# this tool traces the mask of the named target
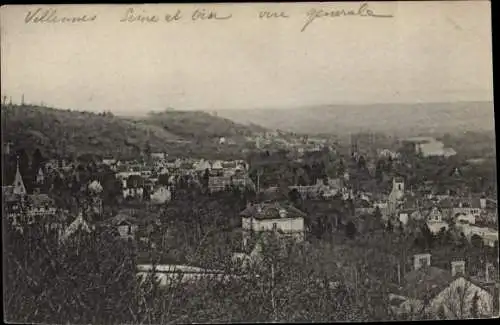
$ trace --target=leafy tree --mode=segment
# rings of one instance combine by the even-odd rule
[[[388,173],[391,173],[393,169],[393,160],[392,156],[389,156],[386,163],[384,167],[385,167],[385,171]]]
[[[37,148],[34,152],[32,160],[32,165],[34,173],[36,174],[41,167],[43,167],[43,163],[45,162],[45,158],[43,157],[39,148]]]
[[[17,156],[19,165],[19,169],[21,173],[23,176],[31,174],[29,172],[29,166],[30,160],[28,155],[25,149],[24,148],[20,148],[17,152]]]
[[[145,188],[144,186],[143,193],[143,200],[148,201],[149,201],[152,193],[151,192],[150,188],[147,185]]]
[[[432,248],[434,240],[434,236],[433,235],[427,226],[428,225],[423,225],[421,228],[420,237],[421,235],[422,243],[425,248]]]
[[[356,230],[356,226],[353,221],[349,221],[346,226],[345,232],[346,230],[346,236],[350,239],[354,239],[354,238],[356,234],[357,228]]]
[[[389,233],[392,233],[393,231],[393,226],[391,221],[389,220],[388,219],[386,227],[386,231]]]
[[[204,189],[208,190],[210,174],[209,168],[205,169],[202,179],[202,185]]]
[[[480,250],[484,247],[484,244],[482,239],[479,235],[475,234],[471,236],[470,244],[471,242],[472,247],[477,249]]]
[[[294,205],[297,207],[299,207],[300,206],[301,196],[297,189],[295,188],[289,191],[289,199],[292,203]]]
[[[375,177],[378,183],[381,183],[383,180],[383,165],[381,160],[380,159],[377,163],[375,173]]]
[[[439,243],[443,245],[445,243],[446,239],[446,233],[447,231],[445,227],[442,227],[438,233],[437,232],[436,239]]]
[[[158,178],[158,184],[165,186],[169,185],[169,175],[167,174],[160,174]]]
[[[358,167],[361,171],[362,170],[366,169],[366,161],[365,157],[361,155],[358,159]]]

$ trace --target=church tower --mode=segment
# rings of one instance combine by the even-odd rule
[[[19,195],[23,197],[27,194],[27,193],[21,174],[19,168],[19,159],[17,162],[17,168],[14,182],[13,187],[14,187],[13,192],[15,195]]]
[[[404,179],[400,177],[395,177],[393,180],[393,187],[388,199],[388,209],[390,214],[395,213],[399,203],[400,203],[404,196]]]
[[[400,177],[395,177],[393,180],[393,187],[392,191],[395,193],[399,200],[400,199],[401,199],[404,194],[404,179]]]

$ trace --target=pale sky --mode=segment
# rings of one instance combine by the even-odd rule
[[[1,93],[19,103],[23,93],[27,103],[44,103],[53,107],[95,111],[105,110],[126,114],[172,107],[178,109],[229,109],[303,106],[352,103],[356,104],[404,102],[492,101],[491,11],[489,1],[451,2],[433,2],[369,3],[369,9],[378,14],[391,14],[393,18],[352,17],[318,18],[301,33],[309,9],[358,9],[358,3],[302,4],[274,4],[200,5],[196,8],[217,9],[220,15],[233,15],[229,20],[191,21],[190,13],[195,9],[194,5],[138,5],[133,7],[136,13],[158,14],[162,19],[166,13],[174,14],[179,8],[183,17],[179,22],[135,23],[119,22],[130,5],[56,6],[58,16],[98,15],[94,21],[85,23],[24,23],[27,12],[51,7],[5,6],[1,8]],[[259,10],[287,11],[289,19],[259,20]]]

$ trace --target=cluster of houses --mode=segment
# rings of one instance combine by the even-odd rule
[[[121,200],[146,201],[152,204],[161,206],[171,200],[176,187],[178,187],[181,180],[185,180],[191,185],[203,187],[202,183],[206,181],[206,190],[212,193],[225,190],[231,187],[250,188],[255,190],[255,186],[248,175],[248,164],[244,161],[211,161],[200,159],[178,159],[169,161],[163,153],[152,153],[151,160],[146,163],[139,163],[135,161],[121,161],[113,159],[104,159],[98,162],[91,162],[98,171],[101,166],[107,165],[114,173],[115,177],[121,188]],[[87,183],[81,185],[83,190],[88,194],[83,202],[75,202],[76,211],[68,211],[57,206],[54,199],[48,194],[48,189],[52,187],[49,175],[58,175],[64,180],[68,181],[72,179],[80,180],[80,175],[77,167],[82,167],[80,163],[61,160],[49,160],[38,171],[32,185],[33,190],[29,193],[19,169],[18,163],[14,181],[12,185],[2,187],[5,214],[11,223],[22,232],[21,225],[39,223],[49,228],[58,230],[61,238],[70,236],[64,234],[66,230],[71,232],[75,229],[91,229],[88,222],[103,215],[102,193],[104,189],[99,180],[91,178]],[[121,234],[123,225],[129,223],[133,217],[122,219],[123,215],[116,215],[111,221]]]
[[[355,217],[378,212],[386,224],[398,225],[402,228],[425,224],[433,235],[452,227],[470,241],[477,235],[485,245],[492,247],[498,246],[498,228],[497,201],[484,197],[455,197],[447,195],[436,195],[418,196],[405,188],[405,179],[396,176],[392,181],[392,188],[389,195],[355,192],[349,187],[349,175],[347,171],[343,178],[318,179],[315,184],[304,186],[289,186],[288,191],[297,191],[304,199],[315,198],[326,200],[337,198],[353,202]],[[101,194],[105,188],[96,178],[83,185],[89,194],[84,207],[80,206],[77,212],[69,212],[56,207],[54,200],[42,191],[48,173],[61,170],[76,177],[74,165],[65,162],[49,161],[35,176],[33,194],[28,193],[18,166],[13,184],[3,187],[5,210],[12,224],[22,231],[21,224],[34,223],[41,219],[49,228],[58,230],[61,242],[67,241],[79,231],[90,232],[102,225],[115,229],[118,235],[125,240],[133,240],[154,247],[151,235],[159,225],[157,219],[143,217],[135,210],[122,209],[112,217],[102,222],[92,222],[88,215],[103,215]],[[153,153],[148,162],[126,161],[106,159],[96,163],[108,166],[114,173],[121,186],[121,197],[125,200],[149,201],[161,206],[173,199],[173,194],[182,180],[195,187],[205,188],[210,194],[234,187],[259,190],[249,176],[249,164],[242,160],[232,161],[193,159],[168,159],[164,153]],[[491,315],[494,307],[489,265],[485,265],[485,276],[481,279],[468,277],[464,261],[454,261],[448,271],[432,266],[430,254],[419,254],[414,257],[414,270],[406,275],[391,287],[390,303],[393,312],[399,314],[417,314],[430,311],[440,314],[445,318],[460,318],[469,314],[457,316],[455,299],[464,299],[466,306],[477,303],[479,315]],[[276,201],[265,201],[257,203],[249,203],[241,213],[241,250],[233,253],[233,261],[244,266],[259,263],[262,257],[264,243],[269,234],[273,234],[286,241],[302,242],[306,239],[308,215],[290,204]],[[221,270],[212,270],[174,263],[162,263],[153,266],[150,260],[146,259],[138,263],[137,275],[144,279],[153,271],[163,285],[169,285],[173,280],[180,279],[182,283],[215,277],[221,279],[237,276]],[[449,157],[452,152],[430,140],[412,141],[418,152],[426,156],[440,155]],[[397,154],[387,150],[379,152],[379,156],[397,158]],[[324,144],[309,140],[304,140],[321,150]],[[278,191],[278,187],[271,187],[265,191]],[[459,298],[452,296],[457,292],[461,292]]]
[[[412,225],[425,223],[432,234],[437,234],[443,230],[447,230],[453,225],[454,229],[465,236],[469,240],[475,235],[481,237],[485,245],[493,247],[498,240],[498,221],[497,204],[495,200],[484,197],[455,197],[448,195],[430,195],[419,197],[405,189],[405,182],[401,177],[393,178],[392,189],[388,196],[375,198],[369,193],[358,193],[355,199],[356,215],[372,213],[378,208],[385,223],[390,223],[394,226],[406,227]]]
[[[348,180],[348,174],[343,178],[333,178],[317,179],[315,184],[309,185],[294,185],[288,186],[288,191],[297,191],[302,199],[317,199],[328,200],[337,196],[341,196],[345,200],[353,196],[353,190],[346,184],[346,180]],[[270,195],[279,191],[279,186],[271,186],[261,190],[262,193]]]
[[[250,136],[245,139],[249,142],[254,143],[257,149],[279,149],[279,148],[298,152],[296,153],[302,154],[306,151],[315,152],[323,150],[325,147],[329,147],[328,140],[320,137],[302,136],[287,134],[278,130],[279,131],[270,131],[250,137]]]
[[[148,164],[133,162],[122,162],[110,159],[102,162],[108,164],[116,173],[117,178],[121,180],[123,184],[123,198],[143,199],[145,191],[154,192],[153,197],[159,198],[163,197],[170,198],[168,192],[177,186],[181,178],[186,179],[189,184],[201,187],[203,178],[208,176],[208,181],[207,188],[209,192],[214,192],[223,191],[229,187],[235,186],[242,188],[250,188],[254,189],[255,185],[248,175],[248,164],[244,161],[212,161],[201,159],[183,159],[167,160],[159,154],[152,157],[156,158],[152,163]],[[167,189],[158,186],[159,183],[167,186]],[[160,178],[164,178],[166,181],[160,182]]]
[[[87,188],[89,196],[75,217],[71,217],[72,212],[61,208],[55,204],[55,200],[46,193],[41,193],[45,180],[44,174],[40,168],[35,181],[35,186],[31,195],[27,190],[18,164],[13,184],[9,186],[3,186],[2,191],[4,205],[4,212],[9,222],[20,232],[24,231],[24,225],[32,225],[37,224],[42,225],[48,230],[55,230],[59,233],[59,238],[63,241],[68,239],[76,230],[81,229],[85,231],[90,231],[91,227],[83,217],[84,210],[87,215],[102,215],[102,201],[99,195],[103,189],[99,181],[95,180],[87,184]]]
[[[474,277],[468,275],[465,261],[461,260],[452,261],[449,269],[442,269],[431,265],[431,254],[423,253],[414,256],[414,269],[395,282],[390,284],[389,304],[391,312],[397,315],[405,315],[411,318],[431,313],[442,319],[454,319],[474,317],[472,305],[476,305],[476,317],[491,317],[494,313],[494,302],[498,298],[498,275],[492,263],[486,263],[484,273]],[[233,261],[246,268],[257,265],[262,262],[263,244],[271,233],[276,235],[282,240],[304,241],[307,228],[304,221],[307,215],[294,207],[287,204],[275,202],[266,202],[257,204],[250,204],[240,214],[242,221],[242,251],[233,253]]]

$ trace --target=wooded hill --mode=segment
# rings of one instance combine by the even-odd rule
[[[146,117],[140,119],[119,117],[109,113],[96,113],[57,109],[37,106],[19,105],[2,106],[1,116],[2,120],[2,143],[12,142],[12,149],[24,148],[31,151],[38,147],[46,154],[59,156],[78,155],[87,153],[105,156],[111,155],[118,156],[138,156],[148,145],[153,152],[167,152],[171,156],[181,156],[197,154],[202,155],[209,155],[214,152],[223,153],[232,149],[227,146],[222,148],[218,145],[219,137],[235,138],[240,143],[243,137],[265,129],[254,126],[246,126],[235,123],[227,119],[216,117],[204,112],[168,111],[150,114]]]
[[[239,123],[256,123],[268,128],[278,128],[283,130],[313,134],[322,133],[345,134],[363,132],[382,132],[403,137],[416,135],[420,133],[459,133],[465,131],[494,131],[494,111],[492,102],[452,102],[448,103],[414,103],[392,104],[350,105],[332,105],[309,107],[293,107],[281,109],[256,109],[218,110],[219,115],[229,118]]]

